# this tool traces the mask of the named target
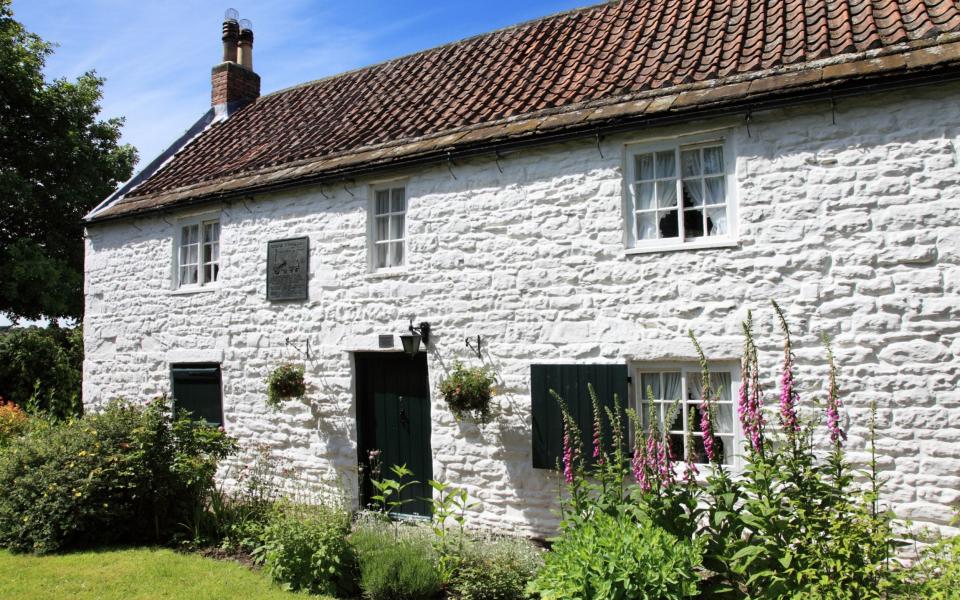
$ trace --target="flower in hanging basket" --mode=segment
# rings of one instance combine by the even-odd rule
[[[495,380],[489,366],[465,368],[462,363],[456,361],[451,372],[439,385],[439,391],[453,414],[459,420],[469,416],[482,424],[489,422],[492,415],[491,402]]]
[[[274,408],[279,408],[283,402],[292,399],[300,399],[306,394],[306,385],[304,379],[304,366],[285,363],[277,367],[267,378],[267,385],[268,391],[267,404]]]

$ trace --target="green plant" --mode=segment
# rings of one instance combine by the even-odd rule
[[[911,581],[906,587],[904,597],[921,598],[932,600],[954,600],[960,597],[960,535],[938,539],[921,553],[920,558],[913,567],[908,574]]]
[[[267,389],[268,393],[267,404],[274,408],[279,408],[286,400],[302,398],[306,392],[306,385],[304,379],[305,370],[303,365],[295,365],[286,363],[279,366],[271,372],[267,379]]]
[[[347,595],[353,592],[353,582],[355,578],[355,560],[353,550],[346,540],[350,530],[350,519],[348,513],[340,508],[320,505],[300,505],[281,503],[275,507],[262,533],[262,545],[253,552],[256,560],[262,563],[267,574],[286,589],[334,595]]]
[[[360,573],[360,587],[364,597],[370,600],[428,600],[436,597],[442,589],[442,581],[436,566],[436,560],[431,539],[416,526],[402,525],[402,533],[389,530],[389,525],[381,521],[371,521],[359,524],[349,540],[356,550]]]
[[[14,403],[5,401],[0,396],[0,450],[7,445],[15,438],[25,433],[29,425],[29,418],[27,414]]]
[[[529,583],[543,563],[542,552],[526,539],[508,537],[489,537],[469,540],[463,549],[462,560],[450,584],[450,589],[459,600],[519,600],[527,597],[526,588]]]
[[[464,534],[464,527],[466,519],[466,511],[478,507],[479,503],[470,503],[465,489],[453,487],[449,484],[431,479],[429,484],[436,493],[430,499],[433,509],[432,528],[437,539],[436,545],[439,556],[438,564],[442,580],[446,583],[459,566],[463,552]],[[448,520],[453,520],[458,526],[457,538],[455,547],[451,544],[450,537],[446,524]]]
[[[456,361],[450,374],[439,383],[439,392],[458,421],[469,416],[475,419],[480,423],[487,423],[492,416],[491,401],[495,380],[490,368],[486,366],[466,368],[461,362]]]
[[[420,482],[411,479],[403,480],[412,476],[413,472],[404,465],[393,465],[389,468],[396,478],[371,479],[371,483],[378,493],[370,498],[379,505],[381,512],[388,515],[398,511],[404,505],[412,501],[412,498],[402,498],[403,492],[409,487]]]
[[[99,413],[61,423],[41,422],[13,441],[5,452],[0,453],[0,501],[0,545],[16,551],[46,552],[117,542],[165,542],[174,538],[182,522],[189,521],[213,484],[213,477],[220,460],[235,450],[235,443],[221,431],[184,419],[173,420],[167,399],[159,399],[142,406],[120,401],[112,402]]]
[[[82,328],[66,329],[52,326],[47,328],[32,327],[12,330],[0,337],[0,395],[32,413],[45,414],[57,419],[64,419],[82,414],[81,387],[83,352],[83,337]]]
[[[645,518],[637,519],[626,512],[616,515],[599,512],[587,520],[568,525],[545,558],[545,564],[529,587],[529,591],[546,600],[611,600],[625,598],[654,598],[668,600],[697,596],[699,576],[697,570],[701,560],[701,543],[675,537]]]

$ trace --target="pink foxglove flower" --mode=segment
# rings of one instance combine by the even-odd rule
[[[793,376],[793,363],[789,343],[788,343],[785,350],[785,356],[781,380],[780,401],[779,406],[781,423],[785,430],[791,435],[799,432],[800,428],[799,421],[796,410],[797,400],[797,393],[795,389],[795,382]]]
[[[833,358],[833,355],[828,346],[828,353],[830,368],[828,386],[828,394],[826,410],[827,422],[827,428],[829,432],[832,443],[838,447],[846,439],[846,434],[842,429],[840,425],[840,409],[842,405],[839,395],[839,391],[836,379],[836,370]]]
[[[715,445],[714,434],[711,419],[711,413],[709,403],[705,396],[701,402],[700,407],[701,418],[700,423],[700,428],[703,435],[703,442],[707,460],[710,463],[714,463],[716,458],[715,451]]]
[[[564,477],[567,484],[572,484],[574,480],[574,473],[573,468],[574,458],[574,454],[570,432],[568,427],[565,425],[564,429],[563,446],[563,455]]]

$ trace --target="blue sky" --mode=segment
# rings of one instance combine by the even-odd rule
[[[210,68],[219,61],[221,51],[220,28],[225,8],[237,7],[242,18],[253,20],[255,37],[254,68],[261,76],[264,93],[381,61],[545,15],[595,3],[598,0],[485,0],[481,1],[297,0],[197,0],[192,2],[177,0],[12,0],[16,19],[46,40],[60,45],[47,64],[47,76],[72,78],[92,68],[107,79],[102,103],[104,116],[125,116],[124,140],[138,147],[142,166],[161,151],[210,107]]]

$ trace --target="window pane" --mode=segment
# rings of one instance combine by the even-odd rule
[[[377,217],[375,224],[375,241],[382,241],[388,239],[388,235],[389,217]]]
[[[707,209],[707,220],[709,235],[725,235],[728,233],[726,208]]]
[[[211,282],[214,280],[213,273],[213,267],[211,264],[204,265],[203,271],[204,282]]]
[[[710,375],[711,383],[711,387],[718,396],[719,402],[730,402],[732,398],[732,380],[729,372],[712,372]]]
[[[677,202],[677,197],[676,182],[672,180],[671,181],[661,182],[657,183],[658,206],[661,208],[666,208],[675,206]]]
[[[675,238],[679,237],[679,230],[678,211],[675,210],[659,214],[659,229],[661,238]]]
[[[711,177],[704,180],[706,191],[706,204],[721,204],[725,202],[725,177]]]
[[[650,180],[654,178],[653,163],[653,154],[643,154],[635,157],[635,162],[636,176],[637,180]]]
[[[674,431],[684,431],[683,408],[679,402],[672,402],[664,405],[663,413],[664,417],[664,421],[670,419],[669,430]]]
[[[376,193],[376,203],[375,214],[384,214],[389,212],[390,194],[389,190],[378,190]]]
[[[723,172],[723,146],[716,146],[703,149],[703,169],[705,174],[717,174]]]
[[[388,244],[377,244],[374,249],[375,255],[375,268],[384,268],[388,266],[387,260],[388,248]]]
[[[208,243],[215,242],[219,240],[219,223],[209,223],[204,225],[204,233],[203,242]]]
[[[684,177],[693,177],[701,175],[700,150],[696,149],[697,150],[689,150],[681,152],[682,172]]]
[[[390,239],[396,240],[404,238],[404,222],[405,218],[403,214],[390,216]]]
[[[652,183],[641,183],[634,186],[636,197],[635,203],[636,205],[635,210],[644,210],[653,208],[654,184]]]
[[[684,224],[685,238],[691,238],[702,237],[704,234],[704,225],[703,220],[704,216],[702,210],[688,210],[684,212]]]
[[[649,212],[636,215],[637,227],[637,239],[640,240],[657,239],[656,216],[656,212]]]
[[[403,242],[390,243],[392,259],[391,266],[402,266],[404,259]]]
[[[179,250],[179,257],[178,264],[184,265],[188,262],[187,257],[188,259],[188,246],[181,246]]]
[[[733,463],[734,445],[732,436],[721,436],[716,439],[716,446],[718,454],[723,457],[723,463],[728,465]]]
[[[215,244],[212,244],[213,251],[212,252],[213,257],[213,261],[219,261],[220,254],[219,253],[219,244],[217,243],[213,243]]]
[[[703,182],[699,179],[692,180],[684,180],[682,185],[683,187],[683,201],[684,207],[697,207],[702,206],[704,198],[703,195]]]
[[[674,151],[670,151],[660,152],[656,153],[656,176],[658,179],[667,178],[671,178],[676,176],[676,157]]]
[[[204,244],[203,249],[203,260],[206,264],[213,260],[213,249],[212,245],[208,244]]]
[[[733,408],[731,403],[715,403],[715,425],[717,429],[717,433],[733,433]]]
[[[664,400],[682,400],[682,375],[678,372],[673,373],[663,373],[664,383]]]
[[[670,434],[670,447],[673,460],[683,460],[684,452],[683,434]]]
[[[641,376],[641,396],[644,402],[646,401],[652,392],[652,397],[656,400],[662,399],[661,392],[661,382],[659,373],[643,373]]]
[[[396,188],[392,190],[392,204],[391,208],[392,212],[401,212],[405,211],[405,188]]]
[[[687,400],[701,400],[701,391],[702,379],[699,372],[689,372],[687,375]]]
[[[187,259],[187,263],[194,264],[198,262],[198,245],[194,244],[187,247],[188,252]]]

